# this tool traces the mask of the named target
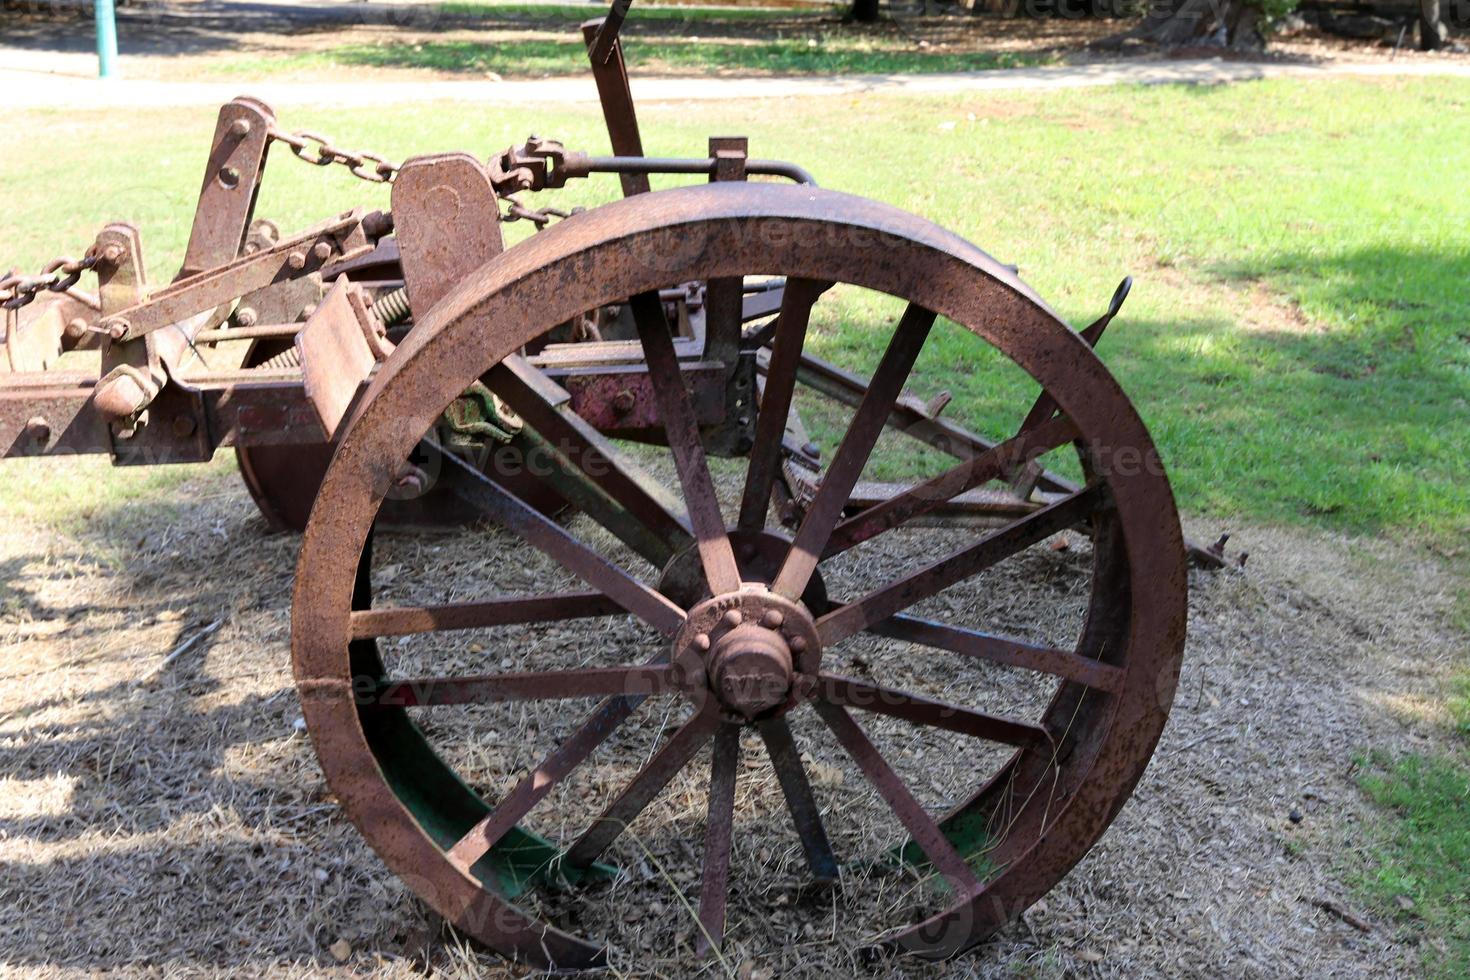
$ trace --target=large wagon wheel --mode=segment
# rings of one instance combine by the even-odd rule
[[[373,384],[337,451],[303,541],[293,613],[294,667],[310,733],[329,783],[345,811],[388,865],[446,919],[494,948],[537,963],[571,969],[603,962],[605,943],[536,917],[526,887],[581,888],[616,837],[710,743],[712,748],[697,900],[702,947],[723,936],[740,728],[753,725],[766,743],[812,874],[822,879],[898,861],[938,882],[921,916],[901,916],[884,938],[903,949],[940,957],[966,948],[1007,923],[1053,886],[1105,831],[1147,764],[1171,704],[1184,640],[1186,571],[1177,511],[1148,434],[1126,397],[1089,348],[1001,264],[924,220],[866,200],[808,188],[715,184],[642,196],[573,217],[486,264],[422,319]],[[447,403],[478,378],[502,393],[531,425],[559,428],[506,359],[554,323],[631,296],[688,516],[613,469],[600,485],[668,545],[667,568],[634,576],[637,548],[611,551],[590,521],[563,528],[482,479],[465,496],[584,584],[580,592],[476,597],[469,603],[370,608],[370,533],[388,481]],[[647,296],[668,283],[745,275],[789,277],[736,520],[723,516],[659,304]],[[1018,435],[857,516],[843,516],[849,495],[917,356],[942,333],[996,349],[1042,385]],[[767,508],[810,306],[835,282],[906,301],[859,408],[789,546]],[[1040,451],[1072,444],[1084,461],[1084,487],[890,580],[853,596],[824,595],[826,569],[949,497],[1010,472]],[[1019,642],[908,614],[912,607],[1055,534],[1089,524],[1094,562],[1072,648]],[[582,722],[530,771],[480,795],[433,749],[414,718],[428,706],[602,697],[594,709],[561,700],[564,717]],[[414,636],[442,649],[455,629],[625,614],[603,630],[627,665],[596,661],[568,669],[535,669],[536,650],[515,650],[529,669],[405,678],[380,638]],[[1041,691],[1034,717],[1020,719],[830,671],[845,645],[876,634],[929,648],[923,662],[946,656],[1025,678]],[[532,834],[526,817],[651,697],[688,701],[686,719],[588,824]],[[869,855],[835,854],[790,730],[819,718],[911,838],[902,848]],[[994,766],[977,765],[957,806],[937,816],[869,736],[892,721],[1001,746]]]

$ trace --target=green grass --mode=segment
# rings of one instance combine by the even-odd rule
[[[818,34],[764,41],[708,38],[641,38],[626,49],[629,68],[644,75],[688,73],[706,71],[793,75],[924,73],[999,69],[1039,65],[1054,60],[1050,55],[1014,52],[926,53],[901,38]],[[345,45],[323,51],[280,56],[226,59],[208,67],[214,73],[231,75],[276,73],[331,66],[413,69],[481,75],[492,72],[506,78],[585,75],[585,49],[580,40],[508,37],[485,41],[393,42]]]
[[[656,154],[703,155],[707,133],[746,132],[756,155],[797,159],[826,185],[885,200],[937,220],[1009,262],[1075,324],[1094,317],[1123,273],[1136,275],[1136,290],[1100,349],[1149,422],[1184,508],[1198,514],[1414,537],[1463,560],[1470,518],[1470,230],[1470,196],[1412,173],[1453,173],[1470,138],[1470,83],[1428,78],[1401,82],[1264,82],[1212,88],[1169,87],[913,98],[868,95],[739,105],[652,108],[642,113],[646,146]],[[164,278],[182,251],[212,114],[144,111],[129,113],[11,113],[11,129],[29,134],[0,148],[0,183],[8,192],[0,229],[7,260],[28,266],[83,248],[103,221],[123,217],[140,225],[156,278]],[[465,105],[452,111],[290,110],[280,114],[286,126],[324,129],[344,142],[395,156],[462,148],[487,155],[536,131],[596,152],[607,144],[595,107],[480,110]],[[1000,369],[995,357],[937,344],[913,382],[916,392],[951,389],[953,417],[994,431],[1013,426],[1029,393],[1025,380]],[[387,205],[385,192],[275,156],[259,209],[289,229],[351,204]],[[828,354],[870,366],[882,343],[882,310],[870,304],[835,309],[817,325],[813,344]],[[557,197],[564,204],[590,204],[616,195],[612,180],[580,183]],[[87,186],[82,198],[56,189]]]
[[[677,4],[645,5],[639,3],[630,15],[630,20],[636,23],[662,21],[685,23],[752,21],[828,16],[841,8],[835,3],[829,10],[817,7],[791,8],[748,6],[698,6]],[[610,5],[599,3],[575,4],[549,4],[482,2],[451,2],[438,5],[438,9],[447,16],[492,20],[517,20],[579,23],[605,15]]]
[[[1040,53],[940,50],[885,25],[842,24],[834,14],[839,8],[698,8],[666,5],[634,9],[625,27],[625,55],[631,68],[643,74],[721,72],[788,74],[915,73],[997,69],[1045,63],[1054,56]],[[292,54],[251,55],[217,60],[204,69],[217,74],[261,76],[336,66],[423,70],[456,74],[496,74],[507,78],[585,74],[585,50],[575,24],[606,12],[604,6],[458,3],[440,5],[441,19],[426,11],[405,28],[474,29],[477,37],[430,40],[420,36],[341,45]]]
[[[1470,752],[1459,759],[1406,756],[1396,760],[1378,751],[1362,761],[1367,771],[1359,780],[1366,795],[1388,811],[1387,825],[1377,834],[1372,849],[1373,866],[1362,878],[1363,889],[1404,927],[1419,932],[1428,974],[1446,978],[1461,978],[1470,975],[1470,871]]]
[[[1462,737],[1470,740],[1470,672],[1455,679],[1449,700],[1450,711],[1457,733]]]
[[[1042,56],[1013,52],[984,52],[957,54],[927,54],[900,40],[833,36],[796,38],[759,42],[643,38],[626,50],[630,69],[648,74],[711,70],[789,74],[847,74],[941,72],[1008,68],[1039,64],[1049,60]],[[451,72],[496,73],[505,76],[582,74],[585,47],[578,41],[514,40],[501,43],[458,42],[402,43],[344,46],[325,53],[323,57],[337,64],[376,67],[417,68]]]

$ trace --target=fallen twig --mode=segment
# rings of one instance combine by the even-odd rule
[[[226,623],[226,617],[221,617],[208,625],[180,644],[173,650],[157,665],[141,679],[145,682],[153,680],[165,671],[170,665],[205,639],[217,632]]]
[[[1372,933],[1374,929],[1373,925],[1334,900],[1324,897],[1306,899],[1310,904],[1332,915],[1363,933]]]

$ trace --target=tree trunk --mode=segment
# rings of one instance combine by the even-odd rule
[[[1444,46],[1448,37],[1448,31],[1441,18],[1441,0],[1421,0],[1420,7],[1419,36],[1419,46],[1421,50],[1428,51],[1438,50]]]
[[[1260,29],[1261,9],[1245,0],[1165,0],[1150,5],[1149,12],[1140,24],[1129,30],[1112,36],[1096,43],[1096,47],[1115,48],[1132,41],[1148,42],[1163,45],[1204,45],[1247,51],[1261,51],[1266,44]]]
[[[879,19],[879,0],[853,0],[851,18],[855,21],[865,23],[873,23]]]

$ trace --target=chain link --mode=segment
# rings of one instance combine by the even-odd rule
[[[400,166],[375,152],[347,150],[334,145],[329,137],[312,131],[288,132],[272,127],[270,139],[286,144],[295,156],[316,166],[343,165],[357,178],[373,183],[392,183]],[[84,272],[94,267],[99,259],[90,253],[80,259],[61,257],[49,263],[35,276],[9,274],[0,279],[0,308],[13,309],[29,304],[40,291],[64,292],[77,284]],[[492,160],[490,169],[498,178],[497,191],[517,186],[536,191],[548,183],[545,172],[548,162],[559,158],[564,152],[557,141],[533,139],[519,153],[514,149]],[[523,220],[532,222],[539,231],[555,219],[565,218],[584,209],[576,208],[569,212],[553,207],[529,208],[511,194],[501,193],[507,209],[501,220],[508,222]]]
[[[292,133],[273,128],[270,135],[272,139],[286,144],[296,157],[317,166],[340,164],[344,166],[355,176],[365,181],[375,183],[390,183],[396,178],[399,166],[380,155],[372,152],[346,150],[333,145],[329,137],[307,130]]]
[[[506,211],[501,220],[508,223],[520,220],[531,221],[539,231],[550,223],[553,218],[563,219],[584,209],[576,207],[570,212],[553,207],[548,207],[537,209],[529,208],[514,196],[506,196],[501,199],[508,205]]]
[[[41,291],[64,292],[77,284],[84,272],[92,268],[97,262],[97,257],[90,253],[79,259],[64,257],[57,258],[46,264],[38,275],[30,276],[11,274],[0,279],[0,308],[15,309],[26,305],[34,300],[36,294]]]

